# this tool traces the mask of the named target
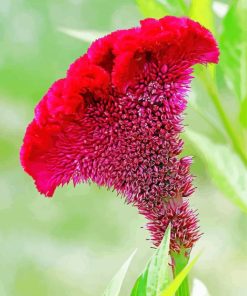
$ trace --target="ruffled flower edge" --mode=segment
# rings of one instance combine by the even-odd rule
[[[34,120],[30,124],[26,132],[20,154],[21,163],[25,171],[35,179],[38,190],[48,196],[52,196],[55,189],[55,185],[48,190],[45,180],[51,178],[50,173],[43,168],[44,164],[40,156],[53,147],[59,134],[67,124],[79,111],[82,115],[90,99],[108,99],[109,95],[113,91],[120,94],[126,92],[128,88],[136,84],[147,62],[154,61],[166,74],[171,69],[179,67],[187,69],[196,63],[217,63],[219,55],[217,44],[211,33],[198,23],[187,18],[180,18],[168,16],[159,20],[147,19],[140,22],[140,27],[117,31],[97,40],[91,45],[86,54],[75,61],[70,67],[65,78],[56,81],[36,107]],[[64,183],[69,182],[65,179]]]

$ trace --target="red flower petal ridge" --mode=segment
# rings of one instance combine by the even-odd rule
[[[192,76],[192,66],[197,63],[217,63],[219,54],[216,42],[210,32],[197,23],[187,18],[165,17],[159,20],[149,19],[142,21],[140,27],[117,31],[95,41],[84,55],[74,62],[70,67],[65,78],[54,83],[35,109],[35,117],[27,129],[20,155],[22,165],[27,173],[32,176],[39,191],[47,196],[52,196],[57,186],[65,184],[73,180],[74,184],[91,180],[101,186],[111,187],[126,198],[127,202],[136,205],[140,212],[150,221],[147,226],[150,231],[154,244],[158,246],[169,223],[172,225],[171,249],[177,252],[182,248],[190,249],[200,236],[195,213],[189,209],[187,198],[194,192],[190,171],[191,157],[179,157],[183,147],[183,142],[179,136],[183,129],[182,114],[186,106],[186,96]]]

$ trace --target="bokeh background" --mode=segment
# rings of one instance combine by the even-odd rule
[[[67,68],[74,59],[83,54],[88,47],[88,43],[71,37],[58,30],[62,27],[78,30],[93,30],[106,32],[137,25],[142,16],[134,0],[42,0],[2,0],[0,6],[0,42],[1,46],[0,63],[0,156],[1,160],[0,185],[0,295],[27,296],[58,295],[62,296],[75,295],[91,296],[100,295],[112,277],[134,249],[138,249],[123,287],[122,295],[127,296],[136,278],[153,252],[147,233],[142,227],[146,223],[134,208],[125,204],[115,193],[92,185],[81,184],[75,188],[69,186],[58,189],[53,199],[47,199],[38,194],[30,177],[24,173],[19,163],[19,151],[26,126],[33,116],[34,107],[53,81],[64,76]],[[247,295],[246,283],[247,269],[247,216],[228,200],[213,184],[207,173],[200,154],[191,143],[187,141],[185,153],[195,155],[195,163],[192,170],[197,177],[195,181],[197,190],[191,199],[192,204],[199,212],[203,237],[193,251],[194,255],[203,250],[201,258],[193,269],[192,276],[201,280],[208,288],[210,295],[223,296],[231,295],[238,296]],[[190,107],[185,119],[192,129],[210,132],[210,126]],[[194,84],[191,94],[192,99],[199,94],[202,103],[213,118],[216,111],[204,96],[203,91],[197,91]],[[226,101],[225,108],[231,113],[231,95],[226,91],[221,99]]]

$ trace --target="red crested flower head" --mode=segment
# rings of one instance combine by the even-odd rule
[[[192,66],[197,63],[217,63],[219,53],[216,42],[210,32],[198,23],[187,18],[167,17],[158,20],[148,19],[141,21],[140,27],[117,31],[95,41],[84,55],[75,61],[70,67],[65,78],[56,81],[36,107],[35,116],[27,129],[20,155],[23,168],[34,180],[38,190],[47,196],[52,196],[56,188],[71,181],[75,184],[91,180],[101,186],[111,187],[126,198],[128,203],[133,203],[150,221],[148,226],[155,244],[159,245],[168,223],[172,224],[172,249],[178,252],[180,247],[191,248],[199,236],[197,228],[197,220],[194,212],[188,209],[188,204],[184,199],[193,193],[192,178],[189,172],[191,157],[178,157],[184,144],[179,135],[182,130],[182,114],[186,106],[186,96],[192,76]]]

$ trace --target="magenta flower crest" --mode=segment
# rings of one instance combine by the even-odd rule
[[[183,248],[190,250],[199,237],[198,224],[195,212],[189,208],[188,198],[193,192],[192,177],[190,173],[191,157],[178,157],[183,148],[183,142],[179,136],[183,129],[182,114],[186,107],[186,96],[192,76],[192,66],[197,63],[217,63],[219,52],[215,41],[210,32],[197,23],[187,18],[166,17],[159,20],[149,19],[142,21],[140,27],[117,31],[95,41],[84,55],[74,62],[69,69],[66,77],[54,83],[35,109],[35,117],[27,129],[21,152],[21,162],[26,172],[32,176],[39,191],[47,196],[52,196],[57,186],[73,181],[75,185],[81,182],[93,181],[99,185],[113,188],[135,206],[149,220],[147,227],[150,231],[154,244],[158,246],[169,223],[172,225],[171,240],[171,250],[178,252]]]

